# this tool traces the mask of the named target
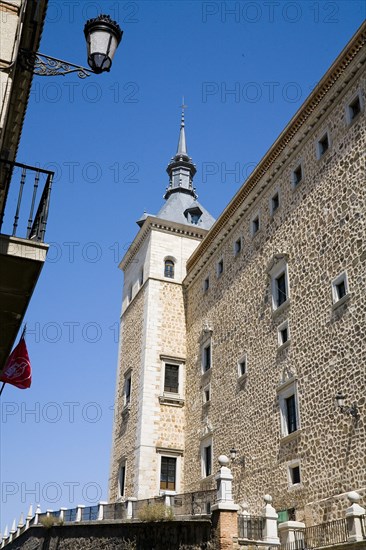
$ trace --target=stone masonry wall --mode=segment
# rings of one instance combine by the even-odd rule
[[[126,485],[125,492],[126,496],[134,496],[134,481],[136,474],[135,450],[136,427],[139,410],[138,390],[141,376],[140,367],[142,360],[142,342],[143,324],[144,296],[145,288],[141,290],[125,313],[120,332],[120,343],[122,351],[119,358],[119,378],[117,382],[115,405],[115,421],[113,439],[113,450],[109,486],[109,502],[116,502],[118,495],[118,472],[121,459],[126,459]],[[130,410],[124,410],[123,401],[125,373],[130,370],[132,375],[131,404]]]
[[[207,520],[196,520],[194,521],[177,521],[152,523],[117,523],[66,525],[45,529],[41,527],[32,527],[6,547],[9,550],[39,550],[43,549],[52,550],[153,550],[177,550],[181,548],[185,550],[205,549],[214,548],[210,546],[211,534],[211,523]]]
[[[189,491],[213,485],[213,476],[202,480],[200,444],[205,433],[212,434],[214,463],[220,454],[227,454],[233,445],[245,459],[245,465],[233,464],[235,501],[248,501],[250,513],[259,513],[263,494],[271,493],[276,510],[296,508],[296,519],[316,524],[338,517],[344,508],[343,493],[353,489],[365,495],[366,414],[365,361],[366,282],[365,213],[366,205],[365,164],[366,134],[364,109],[350,125],[346,119],[346,107],[360,89],[364,106],[366,86],[364,72],[343,89],[340,84],[338,100],[321,116],[327,98],[321,103],[309,124],[312,129],[285,162],[278,158],[276,175],[266,173],[257,187],[263,191],[256,198],[254,191],[244,203],[238,220],[214,251],[207,250],[205,265],[186,289],[187,311],[187,368],[185,490]],[[277,389],[290,372],[297,378],[300,429],[286,437],[281,436],[279,402]],[[271,287],[268,267],[276,254],[286,254],[291,298],[285,307],[273,313],[271,305]],[[200,343],[205,322],[212,328],[213,367],[202,376]],[[334,279],[346,269],[350,296],[338,307],[333,307],[331,284]],[[358,423],[337,409],[334,397],[339,390],[347,395],[346,404],[356,401],[361,412]],[[289,324],[290,342],[280,349],[278,343],[278,326],[287,319]],[[330,139],[330,148],[318,161],[315,145],[327,129]],[[291,485],[288,467],[294,464],[300,465],[301,483]],[[292,172],[300,162],[303,168],[303,179],[294,189],[291,183]],[[238,360],[247,354],[247,375],[238,380]],[[276,189],[279,193],[280,206],[271,217],[269,203]],[[211,383],[211,402],[202,407],[202,388]],[[258,213],[260,217],[260,230],[253,238],[250,223]],[[218,278],[216,274],[217,262],[223,258],[225,272]],[[241,236],[243,249],[235,256],[234,243]],[[203,281],[210,276],[210,288],[204,293]],[[296,134],[288,147],[296,143]]]

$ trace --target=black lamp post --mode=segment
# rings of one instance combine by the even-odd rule
[[[62,60],[36,52],[36,53],[25,50],[19,52],[21,62],[24,68],[39,76],[58,76],[76,72],[78,77],[84,79],[92,74],[99,74],[110,70],[116,50],[122,38],[123,32],[117,22],[113,21],[109,15],[101,15],[87,21],[84,28],[84,32],[87,43],[88,62],[90,69]]]

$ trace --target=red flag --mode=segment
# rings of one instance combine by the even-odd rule
[[[28,352],[24,338],[23,336],[7,360],[5,367],[0,377],[0,381],[13,385],[21,389],[25,389],[31,387],[31,367]]]

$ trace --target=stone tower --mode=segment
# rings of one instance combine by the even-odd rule
[[[182,282],[186,274],[186,262],[214,222],[213,218],[197,200],[197,195],[193,183],[196,168],[187,152],[183,110],[177,152],[168,165],[169,184],[164,195],[165,203],[156,216],[146,214],[137,222],[140,229],[120,265],[124,273],[124,281],[117,380],[115,402],[115,417],[111,463],[109,500],[113,502],[129,497],[146,498],[166,492],[183,492],[183,476],[184,456],[186,329]]]

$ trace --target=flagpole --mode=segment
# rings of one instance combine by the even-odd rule
[[[4,381],[0,390],[0,397],[2,393],[6,383]]]

